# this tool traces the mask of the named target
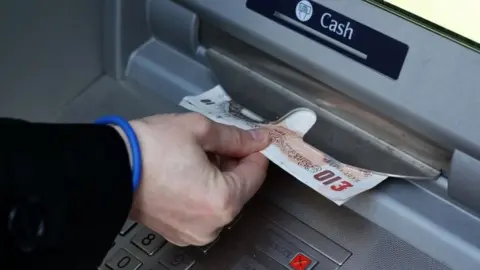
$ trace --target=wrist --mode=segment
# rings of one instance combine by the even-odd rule
[[[137,134],[137,132],[134,127],[133,123],[129,122],[122,118],[117,116],[107,116],[103,117],[96,121],[97,124],[106,124],[112,126],[118,133],[122,139],[126,147],[130,166],[132,174],[132,178],[133,192],[134,192],[138,189],[142,175],[142,156],[140,144]]]
[[[140,208],[141,208],[138,204],[138,198],[142,192],[134,192],[132,204],[129,213],[129,219],[133,220],[140,223],[141,217],[141,213]],[[119,134],[124,142],[127,149],[129,158],[130,166],[133,172],[132,156],[131,147],[127,136],[122,128],[113,124],[112,126]],[[145,126],[141,121],[137,121],[133,120],[134,121],[129,121],[129,123],[136,134],[138,138],[140,145],[142,142],[142,137],[145,133]],[[143,181],[140,181],[140,186],[141,186]]]
[[[133,166],[132,162],[132,158],[131,147],[127,136],[123,130],[119,126],[115,125],[111,125],[119,134],[123,141],[124,141],[128,156],[130,168],[133,169],[132,166]]]

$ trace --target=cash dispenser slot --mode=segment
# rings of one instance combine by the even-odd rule
[[[217,79],[233,99],[254,112],[269,120],[275,120],[297,107],[306,107],[315,111],[318,117],[314,126],[305,137],[306,142],[345,163],[364,168],[399,175],[436,178],[440,171],[447,171],[452,151],[440,147],[429,140],[398,124],[383,117],[370,108],[342,94],[328,86],[269,56],[207,23],[203,22],[200,26],[200,41],[207,49],[208,62]]]

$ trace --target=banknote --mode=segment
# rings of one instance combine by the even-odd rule
[[[316,114],[309,109],[301,108],[294,110],[275,122],[269,122],[235,102],[228,95],[221,86],[217,86],[197,96],[188,96],[183,98],[179,105],[189,110],[200,113],[212,120],[223,124],[232,125],[245,130],[262,127],[269,129],[272,142],[262,153],[272,162],[312,189],[340,206],[353,197],[374,187],[390,176],[385,173],[376,172],[348,165],[338,161],[312,146],[304,142],[303,137],[316,121]]]

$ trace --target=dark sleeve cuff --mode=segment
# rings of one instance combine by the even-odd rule
[[[88,269],[99,264],[111,246],[113,241],[127,218],[132,204],[132,193],[131,172],[126,144],[112,127],[95,125],[43,124],[33,124],[22,122],[10,122],[1,126],[5,136],[0,148],[7,149],[1,154],[4,166],[0,170],[8,191],[3,204],[7,220],[1,222],[6,225],[6,234],[11,247],[12,257],[16,263],[26,263],[30,266],[45,269]],[[12,212],[16,211],[17,217],[12,219]],[[42,227],[39,234],[38,226]]]

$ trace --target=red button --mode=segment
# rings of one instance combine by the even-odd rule
[[[296,270],[303,270],[307,269],[310,264],[311,264],[312,260],[308,257],[301,253],[298,253],[290,262],[290,266],[291,266]]]

